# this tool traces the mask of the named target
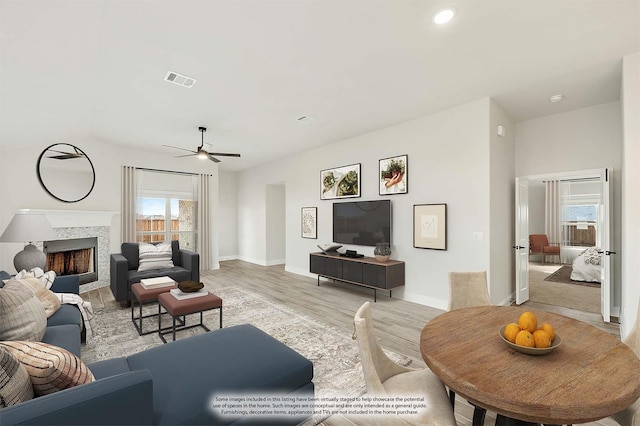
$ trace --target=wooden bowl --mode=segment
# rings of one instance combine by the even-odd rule
[[[516,344],[509,341],[504,337],[504,333],[506,326],[504,326],[499,330],[499,334],[501,338],[508,346],[517,351],[525,354],[532,355],[543,355],[553,351],[562,344],[562,340],[560,336],[556,333],[554,340],[549,348],[534,348],[521,346]]]

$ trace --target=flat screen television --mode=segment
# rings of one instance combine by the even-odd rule
[[[374,201],[343,202],[333,204],[333,242],[338,243],[370,246],[374,246],[378,243],[385,242],[391,244],[391,204],[390,200],[378,200]]]

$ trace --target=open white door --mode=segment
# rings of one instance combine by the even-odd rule
[[[516,251],[515,259],[516,279],[516,303],[521,304],[529,300],[529,271],[528,254],[529,250],[528,223],[528,194],[529,182],[527,178],[521,178],[517,177],[515,182],[516,186],[515,202],[516,222],[515,237],[516,241],[514,248]]]
[[[596,242],[596,246],[600,248],[601,258],[601,311],[604,322],[610,322],[610,309],[611,303],[610,298],[611,290],[610,292],[612,273],[610,255],[616,253],[611,251],[610,240],[611,229],[610,224],[610,201],[611,201],[609,169],[603,169],[600,177],[601,185],[601,196],[598,216]]]

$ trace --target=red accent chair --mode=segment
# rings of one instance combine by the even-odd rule
[[[540,255],[542,258],[542,263],[545,263],[547,256],[560,256],[560,248],[558,243],[549,243],[546,234],[530,234],[529,237],[530,246],[529,255]]]

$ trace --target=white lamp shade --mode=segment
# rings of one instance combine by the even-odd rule
[[[44,241],[54,240],[58,237],[44,214],[15,214],[11,221],[0,238],[0,242],[21,242]]]

